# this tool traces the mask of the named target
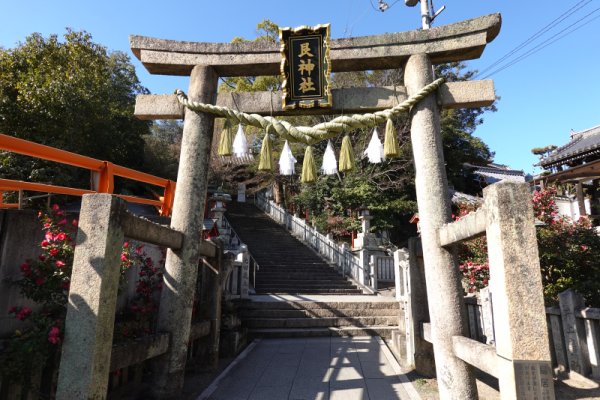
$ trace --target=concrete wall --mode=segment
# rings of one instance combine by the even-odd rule
[[[7,313],[11,306],[33,306],[32,302],[28,302],[22,298],[19,288],[10,282],[21,278],[20,265],[28,259],[35,259],[41,252],[39,245],[44,236],[35,210],[0,210],[0,337],[5,337],[13,333],[15,329],[22,327],[23,323]]]
[[[574,221],[579,220],[580,216],[578,203],[576,199],[571,200],[566,198],[556,198],[555,200],[559,214],[570,218]],[[590,200],[586,198],[584,202],[587,215],[591,214]]]

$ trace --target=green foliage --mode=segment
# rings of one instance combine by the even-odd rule
[[[133,113],[136,95],[148,92],[140,83],[128,56],[121,52],[108,52],[106,48],[93,42],[90,33],[67,30],[62,41],[54,34],[46,38],[36,33],[26,38],[25,42],[12,49],[0,49],[0,132],[25,139],[135,168],[141,166],[143,146],[142,136],[149,132],[149,123],[135,119]],[[78,176],[56,164],[7,153],[0,153],[0,175],[7,178],[67,185],[78,183],[89,186],[89,172],[78,169]]]
[[[254,77],[237,77],[223,78],[219,90],[227,92],[244,92],[267,91],[275,91],[281,89],[281,80],[279,76],[256,76]],[[232,43],[237,43],[252,42],[258,45],[265,43],[269,44],[278,43],[279,38],[278,33],[278,25],[267,19],[257,24],[257,37],[252,41],[237,37],[232,40]]]
[[[150,127],[151,134],[143,136],[144,142],[144,157],[143,170],[151,174],[176,181],[177,177],[179,161],[179,156],[181,148],[182,130],[182,124],[178,121],[166,120],[168,121],[157,121]]]

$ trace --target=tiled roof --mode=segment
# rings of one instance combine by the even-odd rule
[[[540,161],[540,165],[545,168],[555,165],[559,165],[569,161],[575,160],[586,157],[589,153],[600,152],[600,125],[574,134],[573,134],[571,139],[566,145],[559,147],[553,151],[546,157]]]
[[[473,168],[473,173],[487,178],[492,178],[491,182],[495,181],[499,181],[503,180],[517,182],[525,182],[525,178],[523,170],[514,170],[510,169],[506,166],[492,163],[487,166],[478,166],[469,164],[465,164],[466,168],[467,167]]]

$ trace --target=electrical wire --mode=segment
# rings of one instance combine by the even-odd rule
[[[473,78],[477,78],[498,65],[537,39],[544,34],[558,25],[592,1],[593,0],[582,0],[564,12],[516,47],[487,67],[477,73]]]
[[[528,51],[517,58],[504,65],[499,67],[486,75],[480,79],[485,79],[521,61],[538,52],[559,40],[578,30],[592,22],[600,17],[599,15],[576,27],[576,25],[600,10],[600,7],[599,7],[555,34]],[[575,28],[570,30],[569,29],[575,26]],[[568,30],[569,32],[563,33]]]

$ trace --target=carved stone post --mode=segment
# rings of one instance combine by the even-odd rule
[[[502,399],[554,399],[554,389],[542,282],[531,198],[529,187],[526,183],[500,182],[484,188],[484,205],[486,212],[486,229],[489,263],[490,261],[490,289],[493,296],[492,300],[498,371],[499,386]]]
[[[206,199],[207,178],[213,132],[214,118],[211,114],[200,114],[188,111],[185,118],[176,192],[175,195],[171,227],[185,234],[182,249],[175,251],[168,249],[164,278],[164,287],[161,297],[158,326],[159,331],[171,333],[169,351],[158,360],[153,391],[157,398],[176,398],[183,385],[194,294],[196,284],[204,207]],[[218,77],[211,67],[203,66],[195,66],[190,77],[189,96],[190,100],[208,103],[214,103],[217,87]]]
[[[121,216],[126,207],[123,201],[108,194],[83,195],[82,205],[77,236],[67,311],[65,339],[63,343],[56,399],[105,399],[107,391],[119,276],[119,258],[123,244],[124,233],[121,224]]]
[[[431,326],[440,399],[459,399],[468,400],[477,398],[477,389],[471,367],[453,354],[452,343],[452,336],[466,336],[466,321],[463,303],[459,271],[453,254],[439,245],[438,229],[444,224],[450,222],[451,212],[442,146],[439,111],[434,95],[430,95],[412,109],[411,136],[416,174],[416,190],[419,212]],[[405,82],[410,96],[434,80],[431,61],[426,54],[411,56],[405,68]]]

